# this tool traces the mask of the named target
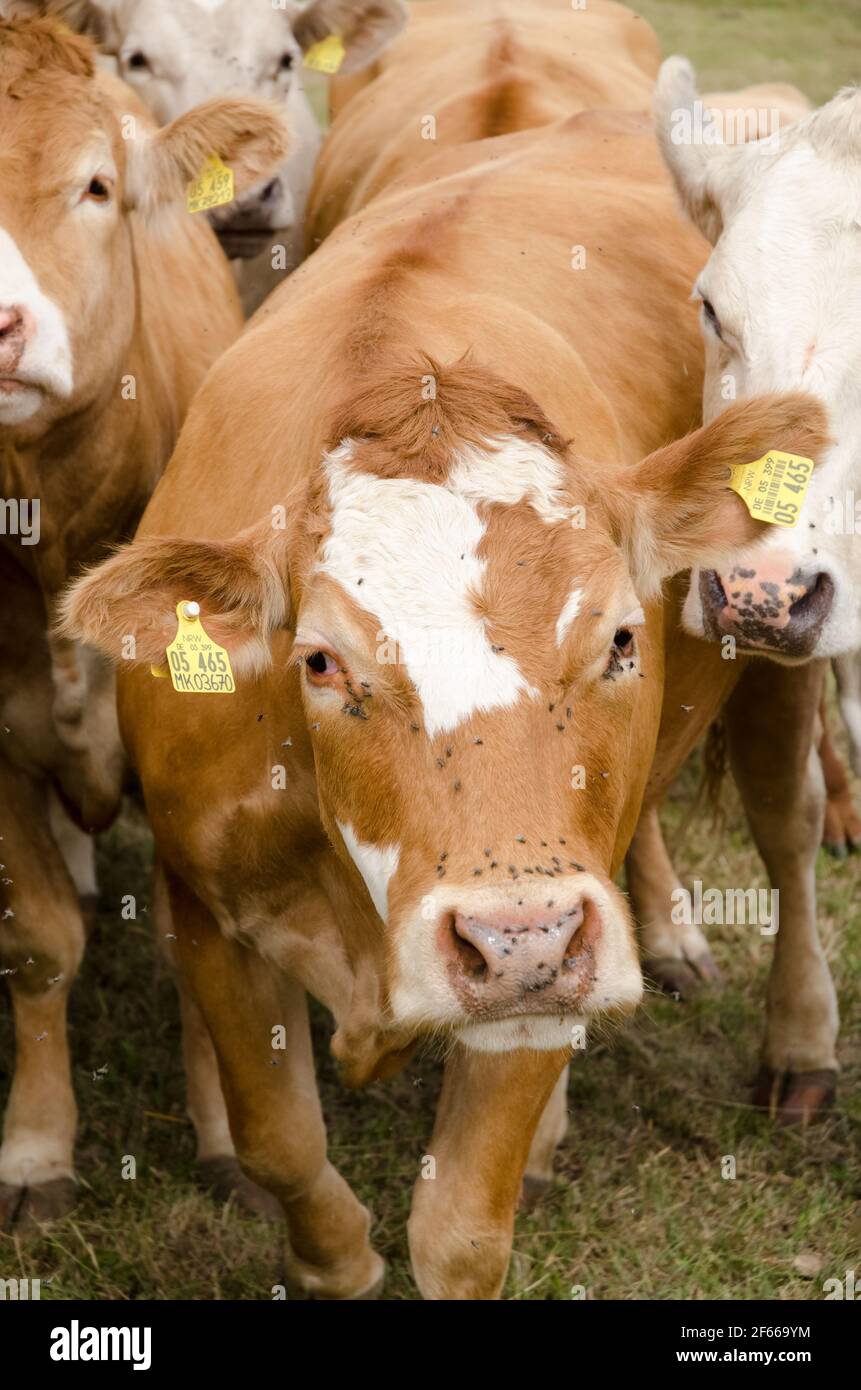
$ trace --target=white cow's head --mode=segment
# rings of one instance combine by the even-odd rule
[[[861,421],[861,90],[843,90],[826,106],[765,140],[733,146],[721,142],[719,129],[704,118],[690,64],[677,56],[663,64],[656,92],[656,121],[663,152],[689,214],[715,247],[697,281],[694,294],[701,299],[706,358],[704,413],[708,421],[735,399],[772,391],[801,389],[815,394],[829,409],[833,441],[816,472],[795,528],[776,527],[748,561],[727,572],[693,570],[684,620],[690,632],[713,639],[732,633],[745,646],[786,661],[830,656],[861,647],[861,505]]]
[[[293,137],[291,160],[297,158],[299,141],[313,142],[312,161],[319,139],[312,115],[301,94],[301,72],[305,51],[330,34],[340,34],[346,51],[340,71],[344,76],[369,66],[400,31],[407,16],[402,0],[313,0],[304,6],[292,0],[0,0],[0,8],[20,13],[49,12],[65,19],[74,29],[91,34],[116,61],[119,75],[135,90],[161,124],[167,124],[203,101],[229,95],[249,94],[289,104]],[[289,171],[285,171],[248,192],[240,202],[211,216],[229,255],[254,255],[267,243],[270,230],[293,226],[297,216]]]

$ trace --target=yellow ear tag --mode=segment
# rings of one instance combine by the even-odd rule
[[[177,605],[176,611],[179,624],[176,637],[166,650],[169,671],[174,689],[180,693],[234,693],[236,687],[228,653],[208,636],[201,623],[199,604],[183,601]]]
[[[813,460],[790,453],[772,450],[765,456],[751,463],[732,467],[729,487],[737,492],[754,518],[783,527],[794,527],[798,520],[813,470]]]
[[[304,66],[329,75],[334,75],[339,71],[346,55],[346,49],[342,38],[339,34],[331,33],[324,39],[310,47],[304,57]]]
[[[218,156],[210,155],[206,160],[199,176],[188,185],[187,208],[190,213],[200,212],[232,202],[235,195],[235,180],[233,170],[224,164]]]

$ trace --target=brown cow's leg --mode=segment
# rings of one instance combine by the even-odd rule
[[[681,888],[663,838],[659,818],[659,805],[654,803],[644,807],[626,859],[627,884],[639,930],[644,972],[665,991],[683,998],[691,995],[701,981],[718,982],[719,974],[703,932],[694,924],[676,923],[672,918],[674,900],[673,893]]]
[[[826,802],[823,839],[824,848],[836,858],[845,858],[849,849],[861,849],[861,820],[855,808],[844,764],[834,745],[831,737],[826,696],[824,690],[820,708],[821,732],[818,749],[826,788]]]
[[[325,1130],[317,1091],[304,990],[249,948],[223,936],[211,914],[172,873],[168,880],[180,970],[206,1023],[215,1048],[232,1137],[244,1172],[280,1200],[288,1225],[287,1282],[300,1297],[355,1298],[370,1296],[382,1282],[383,1262],[368,1243],[369,1215],[327,1159]]]
[[[173,949],[174,933],[167,888],[161,868],[156,864],[153,886],[153,920],[159,947],[172,969],[180,1003],[183,1057],[187,1091],[187,1109],[196,1133],[198,1169],[203,1186],[219,1201],[233,1200],[242,1209],[269,1219],[280,1219],[281,1209],[276,1198],[253,1182],[243,1173],[235,1153],[212,1040],[202,1015],[176,965],[176,954]]]
[[[494,1299],[500,1296],[510,1258],[515,1209],[532,1137],[570,1053],[558,1052],[479,1053],[456,1046],[445,1067],[444,1081],[428,1156],[434,1159],[416,1180],[409,1226],[409,1240],[414,1275],[424,1299]]]
[[[556,1151],[565,1137],[568,1126],[568,1089],[569,1067],[565,1066],[541,1115],[529,1152],[522,1184],[521,1206],[528,1207],[541,1197],[553,1182],[553,1168]]]
[[[0,762],[2,881],[0,888],[0,966],[7,974],[13,1002],[16,1045],[15,1072],[7,1106],[0,1157],[0,1226],[21,1229],[63,1214],[75,1203],[74,1150],[77,1112],[71,1079],[66,1020],[68,995],[83,955],[85,932],[76,886],[50,828],[50,799],[47,787],[35,785],[27,775]],[[85,838],[70,827],[70,838]]]
[[[766,662],[751,664],[727,708],[726,721],[731,762],[751,828],[774,889],[779,891],[779,924],[769,979],[764,1066],[756,1097],[785,1123],[804,1122],[825,1106],[833,1093],[837,1067],[835,1052],[838,1020],[835,990],[817,930],[815,860],[822,833],[825,788],[813,738],[825,665],[819,662],[800,668],[786,668]]]

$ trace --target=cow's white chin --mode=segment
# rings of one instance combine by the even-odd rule
[[[548,1051],[583,1047],[585,1018],[572,1014],[557,1015],[526,1015],[507,1019],[466,1024],[456,1031],[457,1040],[470,1050],[499,1053],[522,1049]]]
[[[15,381],[6,382],[0,381],[0,425],[13,426],[23,423],[37,414],[42,404],[43,396],[41,390],[37,387]]]

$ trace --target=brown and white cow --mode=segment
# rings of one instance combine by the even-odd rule
[[[76,1113],[66,1035],[66,1004],[85,944],[80,899],[95,895],[91,832],[110,822],[120,803],[123,761],[116,723],[113,671],[93,649],[47,635],[58,593],[72,576],[132,533],[173,446],[194,391],[211,363],[237,337],[242,317],[228,266],[209,227],[185,213],[186,186],[211,151],[230,161],[242,187],[283,158],[287,138],[278,112],[260,102],[219,100],[160,130],[123,84],[96,72],[94,46],[48,20],[0,22],[0,471],[4,524],[0,547],[0,726],[0,830],[4,868],[0,890],[0,963],[14,1002],[17,1058],[0,1153],[0,1221],[56,1215],[72,1197]],[[17,512],[29,525],[12,534],[8,520]]]
[[[634,828],[661,721],[665,651],[661,581],[699,557],[730,556],[761,530],[726,486],[727,467],[777,444],[815,456],[824,442],[824,416],[801,395],[753,401],[673,444],[697,417],[701,384],[695,314],[683,288],[703,244],[680,220],[645,117],[588,111],[553,126],[455,148],[419,169],[334,232],[208,376],[135,541],[74,587],[63,626],[118,663],[123,737],[140,773],[169,888],[182,972],[212,1034],[236,1147],[246,1171],[281,1199],[288,1225],[287,1268],[293,1288],[305,1296],[358,1297],[378,1286],[383,1265],[368,1243],[368,1215],[328,1160],[308,1034],[306,990],[334,1014],[333,1050],[350,1085],[390,1074],[423,1036],[441,1040],[448,1060],[432,1141],[435,1180],[417,1180],[409,1229],[413,1268],[425,1297],[493,1298],[505,1279],[517,1195],[534,1131],[585,1020],[623,1015],[642,990],[631,916],[613,881]],[[180,694],[149,673],[177,631],[176,607],[194,601],[206,631],[232,654],[235,694]],[[508,33],[508,5],[484,9],[496,43]],[[407,92],[420,81],[420,44],[400,72]],[[136,662],[123,662],[122,639],[135,634]],[[571,245],[587,247],[589,272],[577,269]]]
[[[305,208],[323,135],[303,85],[303,59],[310,49],[333,32],[344,42],[343,81],[372,63],[403,27],[405,12],[402,0],[314,0],[301,6],[294,0],[113,0],[0,0],[0,14],[6,6],[17,14],[49,12],[96,38],[123,78],[162,125],[170,122],[200,103],[225,96],[250,95],[279,103],[291,134],[290,150],[276,170],[232,202],[210,213],[225,252],[233,261],[245,313],[249,316],[302,257]]]

